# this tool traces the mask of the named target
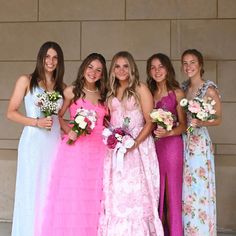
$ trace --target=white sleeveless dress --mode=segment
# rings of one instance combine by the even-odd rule
[[[37,127],[25,126],[22,133],[19,144],[18,151],[17,176],[16,181],[15,199],[12,232],[12,236],[33,236],[41,227],[41,223],[42,213],[48,188],[49,179],[53,162],[57,151],[60,140],[60,127],[57,115],[53,115],[53,125],[51,131]],[[36,87],[32,93],[28,92],[24,99],[26,116],[34,118],[39,117],[43,117],[43,115],[40,111],[39,107],[34,104],[37,98],[37,94],[44,92],[42,88]]]

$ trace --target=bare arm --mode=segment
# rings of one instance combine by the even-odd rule
[[[180,101],[183,97],[184,99],[184,94],[182,90],[178,89],[174,91],[176,95],[177,102],[178,104],[176,108],[177,112],[178,122],[178,126],[177,126],[170,131],[168,131],[162,128],[159,128],[155,131],[154,132],[156,136],[157,137],[159,138],[163,137],[174,136],[182,134],[186,129],[187,127],[186,114],[183,109],[180,105]]]
[[[137,146],[142,142],[149,136],[152,131],[153,127],[153,124],[151,120],[150,113],[153,109],[153,97],[147,86],[142,83],[137,89],[137,91],[140,97],[140,103],[143,114],[145,120],[145,124],[143,128],[135,140],[136,142],[135,146]]]
[[[64,89],[64,98],[63,105],[58,115],[61,127],[64,132],[68,134],[69,133],[71,129],[68,125],[68,124],[64,119],[63,117],[68,108],[69,107],[74,96],[73,92],[73,88],[72,86],[68,86],[68,87]]]

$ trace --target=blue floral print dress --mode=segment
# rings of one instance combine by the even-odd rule
[[[214,157],[213,152],[212,143],[208,131],[206,127],[194,128],[193,133],[184,134],[184,161],[183,184],[183,198],[182,203],[184,234],[186,236],[216,236],[216,202],[215,179]],[[203,98],[206,94],[206,92],[209,87],[217,89],[217,86],[211,81],[207,80],[197,92],[196,97]],[[186,92],[189,85],[189,81],[185,81],[182,85],[183,90]],[[187,120],[191,120],[189,116]]]

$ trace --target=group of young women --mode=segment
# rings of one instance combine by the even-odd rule
[[[184,73],[190,78],[181,87],[175,77],[175,72],[169,57],[160,53],[152,55],[147,61],[147,83],[140,82],[138,69],[134,59],[130,53],[125,51],[118,52],[112,59],[108,75],[104,57],[97,53],[92,53],[85,58],[79,68],[76,80],[69,87],[63,83],[64,67],[63,53],[60,46],[54,42],[46,42],[41,47],[38,54],[36,68],[32,74],[21,76],[17,81],[8,107],[7,118],[25,125],[19,144],[16,188],[12,236],[117,236],[157,236],[168,235],[173,236],[216,235],[215,175],[212,145],[206,126],[218,125],[221,120],[221,105],[217,87],[213,82],[203,79],[203,57],[197,50],[191,49],[184,52],[181,59]],[[109,127],[120,128],[127,117],[129,134],[134,140],[133,146],[126,149],[121,170],[115,167],[114,162],[117,153],[117,149],[108,149],[104,143],[102,133],[109,117]],[[183,111],[179,101],[184,97],[188,99],[210,97],[215,100],[216,119],[208,121],[193,119]],[[95,111],[97,115],[96,125],[90,134],[79,137],[65,118],[66,111],[69,110],[71,121],[79,108]],[[59,100],[60,110],[58,114],[45,118],[36,103],[37,97],[45,91],[58,91],[63,97]],[[160,108],[172,112],[176,118],[173,129],[168,131],[152,123],[150,115],[153,108]],[[21,114],[19,108],[24,99],[26,115]],[[192,134],[186,133],[187,123],[195,128]],[[71,145],[67,144],[69,139],[75,142]]]

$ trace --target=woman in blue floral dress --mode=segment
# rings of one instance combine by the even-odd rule
[[[209,97],[215,101],[214,109],[216,110],[216,119],[205,121],[194,119],[188,114],[188,124],[193,127],[193,132],[188,132],[184,137],[185,152],[184,163],[183,190],[183,213],[184,235],[187,236],[216,236],[216,203],[214,159],[212,143],[208,133],[207,126],[215,126],[221,124],[221,106],[220,97],[218,93],[217,87],[214,82],[207,80],[205,81],[202,77],[204,72],[203,67],[203,58],[201,53],[195,49],[187,49],[182,55],[182,65],[184,73],[190,78],[182,84],[187,99],[190,100],[197,97],[200,98],[207,98]]]

